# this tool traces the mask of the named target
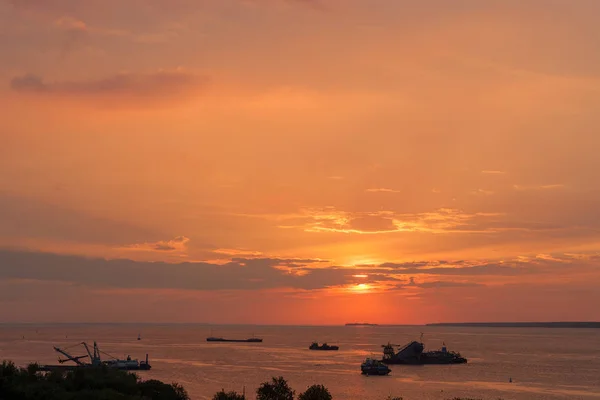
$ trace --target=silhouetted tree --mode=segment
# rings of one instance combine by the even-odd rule
[[[33,363],[24,369],[18,368],[11,362],[4,361],[0,366],[0,399],[5,400],[148,400],[190,400],[184,388],[177,384],[166,384],[157,380],[141,381],[135,374],[105,367],[97,368],[79,368],[69,372],[54,371],[44,374],[38,372],[39,367]]]
[[[332,397],[329,391],[325,386],[321,385],[312,385],[303,393],[299,395],[298,400],[332,400]]]
[[[245,400],[245,396],[234,391],[226,392],[224,390],[220,390],[222,391],[216,393],[213,397],[213,400]]]
[[[257,400],[293,400],[294,398],[295,391],[290,388],[287,382],[284,378],[280,376],[281,377],[273,377],[271,382],[263,382],[257,390]]]

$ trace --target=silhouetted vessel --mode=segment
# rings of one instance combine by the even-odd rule
[[[40,365],[38,371],[68,370],[72,370],[80,368],[90,368],[104,366],[121,370],[150,370],[151,367],[148,361],[148,355],[147,353],[145,361],[139,361],[128,356],[125,360],[116,358],[107,353],[100,351],[96,341],[93,345],[93,353],[85,341],[80,343],[85,349],[88,354],[80,356],[73,356],[67,352],[67,349],[62,349],[54,346],[54,350],[67,358],[63,359],[59,358],[60,365]],[[75,365],[61,365],[70,360]],[[101,354],[108,356],[108,359],[102,361]],[[86,362],[81,360],[89,357],[90,361]]]
[[[346,323],[345,326],[378,326],[378,324],[364,323],[365,322],[361,323]]]
[[[386,364],[408,364],[413,365],[436,364],[458,364],[467,363],[467,359],[463,357],[459,353],[448,351],[444,344],[441,350],[431,351],[424,352],[424,343],[413,341],[403,346],[393,345],[394,344],[381,345],[384,349],[382,362]],[[394,346],[399,347],[397,353],[394,349]]]
[[[361,373],[364,375],[388,375],[392,370],[380,361],[371,358],[367,358],[361,365]]]
[[[323,344],[319,346],[320,345],[316,342],[313,342],[309,347],[310,350],[339,350],[339,346],[331,345],[326,344],[328,343],[323,343]]]
[[[264,340],[259,338],[239,339],[226,339],[218,337],[209,337],[205,340],[208,342],[261,342]]]

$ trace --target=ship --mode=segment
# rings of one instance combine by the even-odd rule
[[[251,342],[249,343],[261,342],[264,340],[260,338],[239,339],[227,339],[219,337],[209,337],[205,340],[208,342]]]
[[[328,343],[322,343],[324,344],[320,345],[316,342],[313,342],[309,347],[310,350],[339,350],[339,346],[331,345],[326,344]]]
[[[365,322],[361,323],[354,322],[356,323],[346,323],[345,326],[378,326],[378,324],[364,323]]]
[[[252,338],[244,339],[227,339],[220,337],[216,337],[212,336],[212,328],[211,331],[211,336],[206,338],[207,343],[208,342],[228,342],[249,343],[260,343],[264,340],[263,339],[254,337],[253,333]]]
[[[104,366],[109,368],[113,368],[121,370],[150,370],[151,367],[148,361],[148,353],[144,361],[140,361],[133,359],[129,356],[125,359],[120,359],[109,354],[99,350],[98,344],[94,341],[93,346],[93,351],[90,351],[89,345],[85,342],[78,343],[77,345],[82,345],[86,351],[87,354],[79,356],[73,356],[65,349],[54,346],[54,350],[66,358],[61,360],[60,355],[58,360],[61,365],[40,365],[38,371],[68,370],[73,370],[79,368],[100,367]],[[62,365],[67,362],[72,362],[75,364],[66,365]],[[109,357],[103,360],[101,354]],[[82,361],[89,357],[89,361]]]
[[[462,357],[460,353],[449,351],[444,344],[441,350],[429,351],[424,351],[425,347],[422,342],[413,341],[403,346],[396,345],[389,343],[383,346],[383,357],[381,361],[386,364],[403,364],[414,365],[437,364],[460,364],[467,363],[467,359]],[[395,351],[394,347],[398,347],[398,351]]]
[[[366,375],[388,375],[391,371],[391,369],[380,361],[371,358],[367,358],[361,365],[361,374]]]

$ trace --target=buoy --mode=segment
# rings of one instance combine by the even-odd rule
[[[512,383],[512,377],[509,377],[509,383]]]

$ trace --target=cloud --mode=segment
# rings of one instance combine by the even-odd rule
[[[357,212],[350,212],[339,210],[334,207],[325,207],[321,208],[305,208],[298,214],[280,216],[258,215],[253,217],[274,218],[279,222],[279,226],[283,228],[295,228],[302,229],[308,232],[325,232],[355,234],[386,234],[398,232],[458,233],[482,233],[494,232],[481,225],[483,221],[493,220],[503,214],[497,213],[467,213],[457,209],[443,208],[430,212],[408,214],[391,211]]]
[[[239,249],[232,249],[220,248],[218,249],[212,250],[213,253],[222,254],[232,256],[256,257],[259,257],[263,255],[263,253],[258,251],[247,250]]]
[[[126,259],[115,259],[111,260],[54,254],[0,250],[0,280],[13,279],[29,279],[39,281],[47,281],[62,282],[102,288],[148,288],[181,289],[205,291],[234,290],[254,290],[276,288],[290,288],[312,290],[354,282],[354,269],[331,269],[306,268],[310,265],[324,263],[321,259],[281,259],[269,258],[253,259],[235,258],[223,265],[204,262],[171,263],[134,261]],[[164,246],[160,243],[152,246],[155,250]],[[184,241],[179,238],[178,243]]]
[[[536,190],[545,190],[560,189],[566,187],[562,184],[548,184],[544,185],[514,185],[513,187],[514,189],[519,191]]]
[[[54,21],[55,27],[62,31],[65,35],[60,54],[61,58],[65,57],[70,53],[85,40],[89,33],[89,29],[86,23],[81,20],[64,16]]]
[[[55,21],[55,26],[62,30],[69,32],[87,32],[88,29],[87,26],[83,21],[69,17],[61,17]]]
[[[384,265],[396,274],[409,275],[449,275],[472,276],[514,276],[544,273],[544,271],[533,263],[520,262],[502,263],[493,263],[495,262],[477,264],[461,262],[446,266],[428,267],[412,267],[408,265],[388,263]]]
[[[477,189],[470,192],[472,193],[470,194],[475,195],[491,195],[495,193],[492,191],[481,189]]]
[[[24,93],[63,96],[118,96],[127,95],[137,97],[160,97],[160,96],[181,94],[206,83],[207,79],[181,69],[174,70],[161,70],[151,73],[121,73],[103,78],[81,81],[68,81],[46,82],[39,76],[32,74],[27,74],[13,77],[10,82],[10,87],[15,91]]]
[[[149,251],[165,251],[170,252],[174,251],[181,252],[187,250],[187,245],[190,239],[184,236],[179,236],[167,241],[161,241],[150,243],[131,244],[131,245],[124,246],[124,249],[134,250]]]
[[[505,171],[495,170],[484,170],[480,172],[483,174],[498,175],[499,175],[507,173]]]
[[[27,280],[55,282],[101,288],[146,289],[180,289],[200,291],[253,290],[284,288],[304,290],[321,290],[352,287],[358,284],[367,284],[376,291],[383,291],[410,286],[428,289],[485,285],[484,277],[517,277],[535,282],[565,274],[571,279],[587,274],[600,272],[597,255],[590,255],[587,259],[563,254],[523,260],[481,262],[469,261],[429,261],[402,263],[385,263],[380,265],[347,267],[333,266],[326,260],[285,258],[233,258],[225,264],[217,264],[206,262],[186,262],[174,263],[135,261],[124,259],[104,259],[43,253],[0,250],[0,280]],[[162,251],[187,241],[183,238],[177,238],[172,241],[150,245],[151,249]],[[458,280],[435,279],[441,276],[460,276],[465,278]],[[422,282],[416,281],[415,276],[428,277]]]
[[[432,281],[419,283],[415,283],[413,278],[411,278],[411,282],[413,286],[425,289],[453,288],[468,287],[481,287],[486,285],[478,283],[472,282],[450,281]]]
[[[370,189],[366,189],[366,192],[376,192],[393,193],[400,193],[400,191],[392,189],[386,188],[372,188]]]

